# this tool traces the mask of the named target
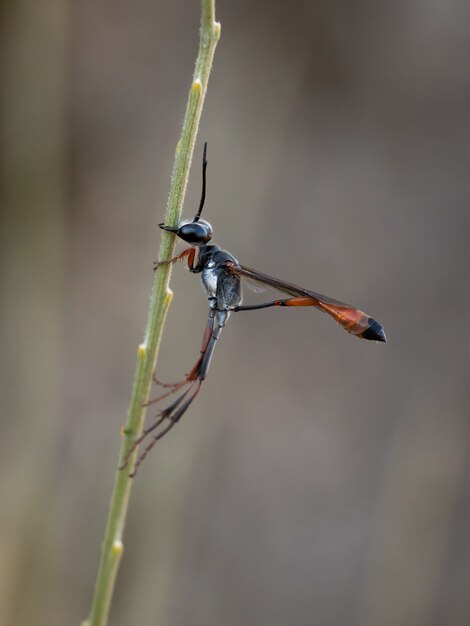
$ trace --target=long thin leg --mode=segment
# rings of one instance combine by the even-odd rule
[[[195,380],[198,376],[200,366],[206,352],[208,348],[209,343],[214,330],[214,322],[216,311],[212,307],[209,311],[208,321],[206,325],[204,333],[200,351],[200,355],[196,363],[190,372],[187,374],[186,379],[189,380]]]
[[[144,406],[149,406],[155,404],[177,392],[188,383],[196,379],[197,379],[199,369],[213,331],[213,327],[215,314],[215,309],[210,309],[209,314],[208,321],[205,328],[199,357],[195,364],[188,374],[186,374],[185,378],[177,383],[163,384],[153,376],[153,379],[156,384],[170,389],[157,397],[150,400]]]
[[[142,462],[153,447],[162,437],[168,433],[181,418],[198,394],[207,374],[210,364],[215,346],[228,316],[228,311],[217,311],[217,326],[208,336],[208,329],[212,326],[215,312],[212,308],[209,314],[209,318],[204,335],[200,358],[193,369],[188,376],[188,382],[191,381],[189,387],[166,408],[161,413],[159,418],[154,424],[147,428],[139,439],[134,444],[132,450],[144,440],[150,432],[154,431],[165,419],[169,419],[169,424],[161,431],[157,434],[153,436],[151,440],[137,460],[136,464],[133,471],[130,476],[134,477]]]
[[[177,411],[170,415],[169,412],[169,407],[163,411],[161,416],[157,422],[147,429],[150,433],[166,419],[170,420],[167,426],[157,434],[153,436],[148,444],[138,458],[133,470],[129,475],[130,477],[134,477],[143,461],[154,446],[161,438],[169,432],[178,421],[198,394],[202,384],[202,381],[193,381],[191,386],[184,395],[194,386],[195,387],[192,393],[178,409]],[[139,438],[139,444],[144,440],[148,433],[146,433],[143,437]],[[182,400],[181,396],[178,400]]]
[[[181,418],[198,394],[208,372],[216,343],[229,315],[229,311],[217,311],[210,309],[208,320],[204,333],[199,359],[184,381],[180,384],[182,388],[185,384],[189,385],[170,405],[161,411],[157,420],[143,431],[142,435],[133,442],[120,469],[126,468],[130,457],[137,447],[166,420],[170,420],[168,425],[152,437],[149,443],[138,458],[133,471],[129,476],[134,476],[142,462],[158,440],[168,433]],[[214,329],[214,320],[216,316],[217,324]],[[172,390],[165,395],[172,394]]]
[[[153,383],[157,386],[159,386],[163,388],[172,388],[179,384],[180,383],[165,383],[159,380],[155,374],[153,374],[152,377]]]
[[[198,380],[204,381],[207,375],[213,354],[217,341],[228,318],[229,312],[225,310],[221,311],[217,311],[216,318],[217,316],[217,325],[213,331],[208,342],[207,347],[203,354],[201,354],[201,361],[197,376]]]
[[[164,421],[172,412],[176,410],[183,400],[189,393],[194,382],[190,386],[173,401],[170,405],[160,412],[159,418],[153,423],[142,431],[141,435],[136,439],[134,441],[132,445],[128,450],[122,464],[118,469],[123,469],[127,466],[129,459],[132,454],[148,435],[161,425]]]

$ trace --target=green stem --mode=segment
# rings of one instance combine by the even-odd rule
[[[177,145],[165,220],[167,225],[176,225],[180,219],[203,104],[214,53],[220,34],[220,24],[215,21],[215,0],[201,0],[200,45],[193,80],[190,91],[180,140]],[[124,462],[127,451],[142,431],[146,411],[145,406],[148,399],[166,314],[173,295],[168,287],[171,269],[171,265],[160,265],[156,272],[144,340],[138,348],[133,390],[125,426],[119,460],[119,467]],[[137,450],[129,458],[128,468],[124,471],[117,471],[113,490],[89,620],[83,623],[89,626],[106,626],[120,560],[123,550],[122,536],[127,512],[132,481],[129,475],[135,465]],[[169,259],[173,255],[175,238],[172,233],[163,232],[158,260]]]

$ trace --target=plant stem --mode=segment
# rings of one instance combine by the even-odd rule
[[[215,21],[215,0],[201,0],[201,21],[199,50],[193,80],[190,91],[180,140],[177,145],[165,220],[167,225],[176,225],[180,219],[203,104],[214,53],[220,34],[220,24]],[[137,360],[131,399],[123,434],[123,439],[119,459],[119,467],[123,463],[129,448],[142,431],[146,410],[145,405],[148,399],[166,314],[173,295],[168,286],[171,270],[171,265],[160,265],[156,272],[144,340],[137,350]],[[132,481],[129,475],[135,464],[137,454],[136,450],[129,458],[128,467],[123,471],[117,470],[110,506],[89,620],[82,624],[88,626],[106,626],[117,573],[123,550],[122,536],[127,512]],[[175,237],[172,233],[162,232],[159,260],[170,258],[173,254]]]

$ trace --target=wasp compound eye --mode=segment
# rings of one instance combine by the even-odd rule
[[[200,220],[196,222],[189,222],[179,227],[176,234],[179,237],[188,243],[197,246],[206,244],[211,240],[213,235],[212,226],[207,222],[203,220]]]

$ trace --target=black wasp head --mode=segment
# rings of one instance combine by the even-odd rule
[[[199,208],[193,221],[182,223],[176,228],[167,226],[163,223],[159,225],[163,230],[174,233],[189,244],[195,246],[201,246],[206,244],[211,240],[213,235],[212,226],[206,221],[200,219],[205,200],[206,189],[207,149],[207,141],[204,145],[202,168],[202,190]]]
[[[200,219],[184,223],[175,229],[164,224],[159,224],[160,228],[166,231],[171,232],[189,244],[195,246],[201,246],[208,243],[212,239],[213,233],[211,224],[204,220]]]

